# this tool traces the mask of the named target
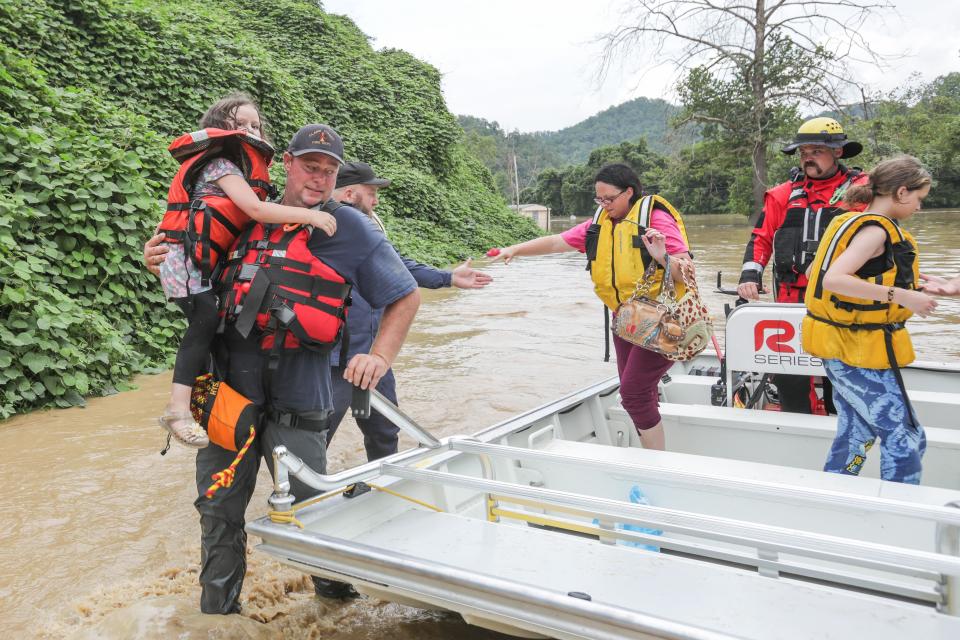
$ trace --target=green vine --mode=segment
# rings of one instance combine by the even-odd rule
[[[121,390],[133,373],[170,365],[183,325],[179,313],[165,303],[159,285],[141,264],[141,246],[161,217],[167,185],[177,166],[165,150],[173,136],[193,128],[208,104],[233,90],[248,91],[259,100],[278,146],[305,122],[328,122],[343,134],[349,157],[368,161],[395,181],[383,194],[381,209],[398,250],[433,264],[445,264],[537,233],[529,222],[510,213],[493,189],[489,172],[464,150],[462,130],[444,105],[437,70],[399,50],[372,51],[367,38],[346,18],[326,15],[316,2],[236,0],[216,3],[100,0],[9,0],[0,5],[0,386],[0,419],[36,407],[82,405],[84,397]]]

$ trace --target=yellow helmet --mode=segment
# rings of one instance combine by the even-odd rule
[[[793,155],[798,147],[805,145],[821,145],[833,148],[843,148],[842,158],[849,158],[857,155],[864,149],[860,143],[847,140],[847,136],[839,122],[832,118],[826,117],[818,117],[806,121],[800,126],[793,141],[782,149],[783,154]]]

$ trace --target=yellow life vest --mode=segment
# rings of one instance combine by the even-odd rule
[[[873,259],[882,263],[868,273],[865,264],[855,276],[888,287],[913,289],[918,280],[919,264],[914,238],[894,221],[885,216],[868,212],[851,212],[835,218],[825,231],[813,262],[804,300],[808,312],[802,323],[802,344],[805,351],[821,358],[838,359],[851,366],[875,369],[899,368],[913,361],[916,357],[904,322],[913,315],[909,309],[883,300],[867,300],[841,295],[823,288],[823,279],[834,260],[846,250],[856,233],[867,225],[879,225],[886,231],[887,239],[884,253]]]
[[[665,199],[657,195],[650,195],[637,201],[626,216],[615,224],[604,208],[598,208],[588,235],[588,261],[596,294],[606,306],[615,311],[622,302],[630,297],[651,259],[643,244],[641,237],[649,225],[656,204],[667,210],[676,222],[685,243],[690,247],[681,214]],[[653,298],[660,294],[664,272],[662,266],[658,265],[654,277],[655,284],[651,287],[648,295]],[[682,282],[676,282],[676,296],[682,296],[685,290]],[[595,236],[596,250],[592,246],[591,233]]]

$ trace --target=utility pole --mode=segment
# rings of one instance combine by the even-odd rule
[[[513,157],[514,183],[515,187],[515,201],[517,208],[517,212],[520,213],[519,183],[518,175],[517,160],[516,152],[514,150]]]

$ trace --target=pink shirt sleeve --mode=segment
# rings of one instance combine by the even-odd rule
[[[687,252],[688,248],[684,241],[676,222],[670,214],[659,209],[654,209],[651,219],[651,226],[664,234],[668,254],[675,254]],[[585,253],[585,240],[587,231],[593,219],[589,219],[559,234],[566,243],[580,252]]]
[[[671,255],[681,253],[688,252],[688,248],[685,242],[677,224],[672,215],[660,209],[654,209],[650,222],[650,226],[664,234],[667,253]]]
[[[592,219],[588,219],[582,223],[571,228],[565,231],[560,234],[562,238],[566,243],[580,252],[585,254],[585,241],[587,230],[592,223]]]

